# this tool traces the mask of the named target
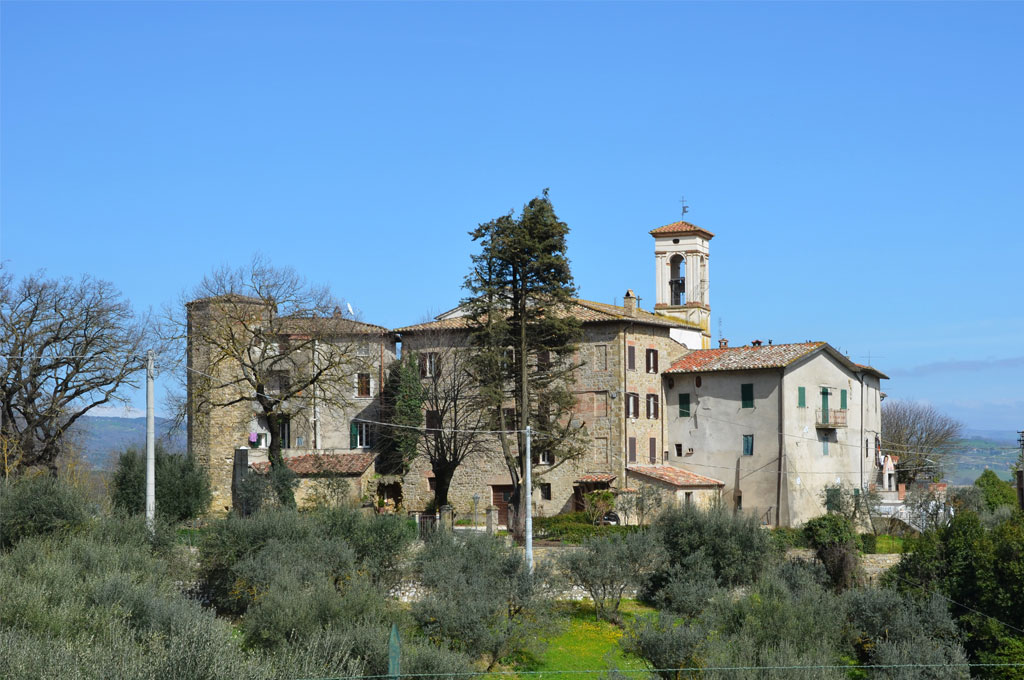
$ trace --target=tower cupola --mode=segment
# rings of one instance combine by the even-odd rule
[[[679,221],[649,231],[655,240],[656,280],[656,312],[672,317],[693,328],[694,332],[673,332],[673,337],[693,349],[710,348],[709,257],[709,243],[714,234],[689,222]]]

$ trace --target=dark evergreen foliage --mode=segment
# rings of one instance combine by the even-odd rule
[[[89,509],[84,495],[66,483],[49,476],[34,475],[0,481],[0,548],[8,548],[29,537],[57,533],[71,532],[84,526],[89,517]]]
[[[208,508],[211,495],[208,477],[204,468],[197,464],[192,456],[167,452],[158,440],[155,447],[155,495],[157,513],[168,521],[183,521],[196,517]],[[111,482],[111,501],[114,507],[130,513],[145,513],[146,455],[144,450],[133,447],[125,450],[119,457],[118,464]]]
[[[424,423],[423,409],[424,393],[420,378],[418,358],[414,353],[407,353],[391,365],[381,395],[381,421],[397,427],[380,426],[376,447],[380,454],[378,468],[383,474],[403,474],[412,458],[416,455],[418,444],[422,435],[419,429]]]

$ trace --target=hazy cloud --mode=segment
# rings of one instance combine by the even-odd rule
[[[996,369],[1024,368],[1024,356],[995,359],[967,360],[955,360],[930,363],[908,368],[894,368],[887,371],[890,375],[907,377],[932,375],[949,372],[973,372],[988,371]]]

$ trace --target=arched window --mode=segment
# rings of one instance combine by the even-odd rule
[[[670,260],[670,304],[676,306],[684,304],[686,300],[685,289],[685,267],[683,255],[675,254]]]

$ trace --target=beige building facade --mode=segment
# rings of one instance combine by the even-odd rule
[[[723,480],[722,499],[731,508],[754,516],[765,525],[796,526],[824,512],[822,494],[827,485],[842,484],[855,489],[865,489],[874,476],[875,447],[880,431],[880,380],[887,376],[873,368],[855,364],[825,342],[748,346],[691,352],[667,369],[664,376],[669,403],[668,438],[671,449],[669,464]]]

